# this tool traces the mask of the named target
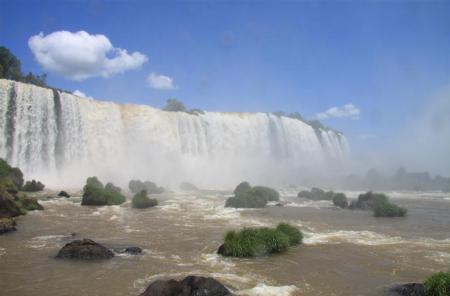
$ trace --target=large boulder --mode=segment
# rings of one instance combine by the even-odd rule
[[[391,288],[388,295],[393,296],[425,296],[425,291],[424,284],[420,283],[406,283],[408,284],[397,285]]]
[[[109,249],[102,245],[95,242],[95,241],[88,239],[81,240],[76,240],[66,244],[58,253],[56,258],[73,259],[92,260],[99,259],[106,259],[114,257],[114,253]]]
[[[16,229],[16,224],[14,219],[12,218],[6,217],[8,218],[0,218],[0,234],[3,234],[7,232],[15,231]]]
[[[172,279],[168,280],[158,280],[150,284],[148,288],[140,296],[232,296],[231,292],[219,282],[213,278],[196,276],[188,276],[181,281],[177,281]]]

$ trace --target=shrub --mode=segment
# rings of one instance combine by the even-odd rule
[[[40,191],[44,189],[45,185],[40,182],[33,179],[32,181],[27,181],[23,187],[21,189],[23,190],[21,191],[32,192]]]
[[[290,246],[301,243],[302,236],[300,231],[287,224],[280,224],[276,229],[266,228],[245,228],[239,232],[231,231],[226,234],[224,244],[221,248],[221,254],[225,256],[242,257],[254,257],[283,252]]]
[[[155,199],[150,199],[147,195],[147,194],[146,190],[142,190],[142,191],[134,195],[133,199],[132,200],[132,206],[135,208],[139,208],[139,209],[151,207],[156,206],[158,203],[159,202]]]
[[[226,200],[225,207],[244,208],[263,208],[267,205],[267,200],[262,196],[254,191],[248,191],[248,192],[236,194],[234,197],[231,197]]]
[[[289,240],[289,245],[292,246],[296,245],[301,244],[303,239],[303,235],[301,231],[297,228],[289,224],[285,223],[282,223],[277,226],[277,230],[282,232],[288,236]]]
[[[279,201],[279,193],[275,190],[271,188],[264,186],[257,186],[251,187],[248,182],[242,182],[235,188],[234,192],[235,196],[228,198],[225,204],[225,207],[246,208],[261,208],[265,207],[268,201]]]
[[[279,193],[275,190],[271,188],[264,186],[255,186],[251,189],[257,194],[260,195],[268,201],[279,201]]]
[[[187,110],[184,104],[180,101],[176,99],[167,99],[166,104],[166,105],[163,110],[173,112],[180,112],[178,111],[184,112]]]
[[[83,205],[100,205],[98,206],[107,205],[118,205],[123,203],[127,200],[121,193],[121,189],[115,186],[111,183],[109,183],[104,187],[97,177],[88,177],[86,183],[83,189],[84,192],[81,203]]]
[[[342,193],[335,193],[333,199],[333,204],[338,207],[342,208],[346,208],[348,207],[348,203],[346,195]]]
[[[142,190],[146,190],[148,194],[159,194],[164,192],[164,188],[163,187],[159,187],[154,183],[150,181],[147,181],[143,182],[139,180],[131,180],[128,186],[131,192],[136,194],[137,193],[141,192]]]
[[[238,184],[238,186],[234,189],[233,193],[235,194],[244,193],[251,190],[251,187],[249,183],[245,181]]]
[[[446,296],[450,295],[450,272],[440,272],[435,274],[426,280],[424,284],[425,288],[425,295],[428,296]]]
[[[398,206],[394,204],[387,201],[379,201],[375,203],[374,208],[374,213],[375,217],[402,217],[406,215],[407,211],[406,209]]]
[[[304,190],[299,192],[297,196],[301,198],[304,198],[314,200],[332,200],[334,195],[334,192],[332,191],[325,192],[325,191],[319,188],[314,187],[309,191]]]

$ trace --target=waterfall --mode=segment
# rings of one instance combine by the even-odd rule
[[[56,186],[65,184],[81,185],[87,176],[96,175],[105,180],[126,184],[130,178],[150,179],[165,184],[187,180],[205,186],[214,184],[225,185],[235,184],[243,179],[256,182],[295,182],[301,174],[319,172],[325,169],[338,168],[347,160],[349,152],[348,144],[344,135],[333,131],[317,130],[300,120],[264,113],[231,113],[209,112],[195,116],[184,112],[168,112],[144,105],[119,104],[83,98],[63,92],[12,81],[0,79],[0,157],[23,170],[27,178],[36,178]]]

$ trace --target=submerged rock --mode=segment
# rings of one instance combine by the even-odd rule
[[[188,276],[181,281],[177,281],[172,279],[168,280],[158,280],[150,284],[144,292],[139,296],[231,296],[232,294],[228,289],[215,279],[197,276]]]
[[[15,226],[16,226],[16,223],[14,219],[9,217],[5,218],[0,218],[0,234],[2,234],[8,232],[15,231],[17,230]]]
[[[393,296],[425,296],[425,292],[424,285],[421,283],[408,283],[406,284],[398,285],[391,288],[388,295]]]
[[[57,196],[59,197],[63,197],[70,198],[70,195],[65,191],[60,191]]]
[[[120,254],[124,254],[125,253],[133,255],[138,255],[142,253],[142,249],[139,247],[127,247],[125,248],[116,250],[114,251]]]
[[[95,242],[95,241],[88,239],[81,240],[76,240],[66,244],[58,253],[56,258],[73,259],[92,260],[99,259],[106,259],[114,257],[114,253],[109,249],[102,245]]]

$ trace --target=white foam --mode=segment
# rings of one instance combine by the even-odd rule
[[[211,253],[207,254],[203,254],[200,256],[201,262],[212,267],[220,267],[224,270],[228,270],[234,267],[235,267],[235,263],[232,262],[229,258],[225,258],[221,256],[216,253]]]
[[[69,235],[45,235],[43,236],[37,236],[32,238],[26,245],[27,247],[32,248],[38,249],[40,248],[44,248],[50,245],[54,245],[58,243],[64,238],[71,236]]]
[[[317,201],[308,200],[304,201],[294,202],[289,202],[283,206],[288,207],[295,207],[304,208],[302,207],[314,208],[318,209],[325,208],[329,208],[334,207],[331,201],[321,200],[323,201]]]
[[[353,244],[373,246],[380,245],[388,245],[404,243],[406,242],[402,238],[398,237],[385,235],[370,231],[352,231],[340,230],[338,231],[334,231],[318,233],[308,232],[304,231],[305,236],[304,243],[308,245],[327,244],[351,243]]]
[[[436,262],[448,265],[450,264],[450,253],[446,252],[440,252],[436,251],[438,252],[433,252],[429,255],[425,256],[425,257],[430,259]]]
[[[0,256],[2,256],[6,254],[6,249],[1,247],[0,248]]]
[[[253,288],[239,291],[236,292],[237,295],[258,296],[262,295],[267,296],[287,296],[291,295],[297,291],[298,291],[298,287],[294,286],[295,285],[281,286],[272,286],[261,283],[259,284]]]

